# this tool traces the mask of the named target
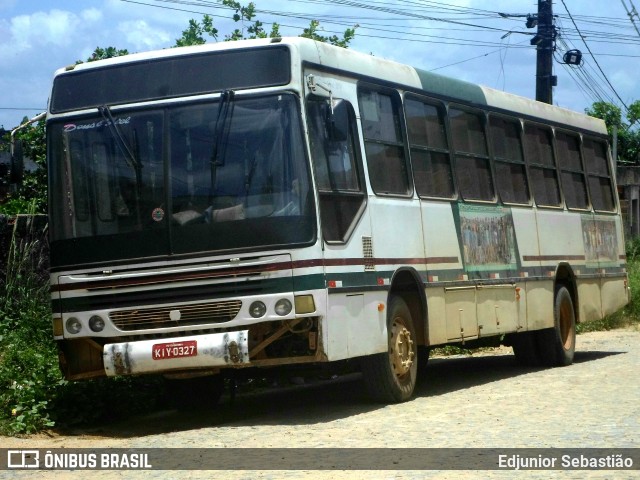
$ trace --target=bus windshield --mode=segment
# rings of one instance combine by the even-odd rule
[[[52,123],[48,126],[50,157],[52,164],[52,200],[57,206],[51,219],[52,255],[61,264],[210,251],[259,248],[307,243],[315,239],[315,225],[310,185],[297,100],[290,94],[243,97],[225,91],[216,102],[169,106],[165,108],[121,111],[102,105],[99,115]]]

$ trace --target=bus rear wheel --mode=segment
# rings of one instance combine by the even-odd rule
[[[554,327],[541,331],[539,338],[539,348],[542,361],[547,366],[566,366],[572,364],[575,352],[576,332],[575,312],[571,295],[566,287],[561,286],[556,289],[554,304]]]
[[[410,399],[413,394],[416,382],[418,365],[416,335],[410,311],[405,301],[400,296],[392,296],[389,302],[389,310],[387,323],[388,337],[388,352],[372,355],[362,359],[362,371],[365,384],[370,395],[374,400],[386,403],[398,403]]]

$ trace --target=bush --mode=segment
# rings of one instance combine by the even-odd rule
[[[154,407],[156,398],[161,398],[163,383],[154,377],[136,378],[101,379],[81,382],[69,382],[62,378],[58,365],[57,350],[51,335],[51,316],[47,266],[48,262],[48,247],[46,239],[46,225],[36,225],[38,219],[47,219],[39,216],[20,216],[12,219],[13,227],[6,222],[0,222],[0,230],[9,228],[9,240],[6,258],[0,258],[0,265],[5,265],[0,274],[0,434],[29,434],[51,427],[113,420]]]
[[[47,282],[46,258],[47,254],[46,233],[34,227],[37,217],[23,216],[16,219],[10,234],[10,241],[4,269],[1,273],[0,296],[0,430],[11,433],[30,433],[53,425],[50,415],[50,400],[62,379],[58,368],[54,346],[50,336],[51,314],[49,307],[49,292]]]

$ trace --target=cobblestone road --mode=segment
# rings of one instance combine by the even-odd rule
[[[3,438],[2,443],[11,448],[188,447],[367,447],[394,448],[421,447],[483,447],[628,448],[640,446],[640,331],[636,328],[606,332],[589,333],[578,336],[578,348],[573,366],[551,369],[531,369],[519,367],[507,349],[490,354],[432,359],[421,377],[414,400],[400,405],[381,406],[370,403],[357,376],[239,397],[233,406],[224,401],[216,411],[182,413],[167,411],[138,417],[130,421],[72,435],[37,436],[25,439]],[[423,471],[338,472],[298,471],[239,471],[232,472],[162,471],[136,472],[138,478],[320,478],[513,478],[515,472]],[[547,478],[556,475],[568,478],[640,478],[640,471],[536,472],[520,472],[520,478]],[[84,478],[87,472],[3,472],[26,478]],[[130,478],[131,472],[91,472],[101,478]]]

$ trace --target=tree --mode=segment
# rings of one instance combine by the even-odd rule
[[[193,19],[189,19],[189,25],[187,29],[183,30],[182,37],[176,40],[176,47],[180,47],[187,46],[204,44],[206,41],[203,36],[206,33],[215,39],[217,39],[218,31],[213,25],[213,21],[212,17],[208,15],[204,15],[202,22],[202,24]]]
[[[97,46],[91,57],[87,59],[88,62],[111,58],[121,56],[127,55],[129,54],[128,50],[124,49],[117,49],[111,46],[104,49]]]
[[[265,30],[264,23],[256,18],[256,11],[255,4],[251,2],[245,6],[235,0],[219,0],[220,3],[234,11],[232,18],[236,23],[240,23],[241,27],[224,36],[224,41],[231,41],[262,38],[274,38],[280,36],[280,27],[279,23],[273,23],[270,31]],[[218,40],[218,31],[213,25],[212,17],[204,15],[201,23],[191,18],[188,28],[182,32],[182,37],[176,40],[176,46],[198,45],[206,43],[204,33]],[[346,29],[342,37],[336,35],[326,36],[320,35],[320,22],[316,20],[311,20],[309,27],[305,28],[300,36],[346,48],[354,37],[357,24],[350,28]]]
[[[125,55],[129,54],[128,50],[124,49],[118,49],[114,47],[110,46],[105,48],[97,47],[92,54],[85,62],[89,62],[106,59]],[[77,60],[76,64],[85,63],[81,60]]]
[[[323,36],[318,33],[318,29],[320,24],[317,20],[312,20],[309,27],[304,29],[304,32],[299,36],[327,43],[344,48],[348,48],[348,45],[355,36],[355,30],[358,26],[357,24],[352,28],[347,28],[343,34],[342,39],[335,35],[329,37]]]
[[[46,157],[45,122],[43,119],[36,123],[25,127],[16,133],[16,139],[22,142],[24,157],[32,160],[36,165],[36,170],[25,170],[22,184],[17,192],[11,194],[7,200],[0,208],[0,213],[10,214],[23,213],[34,213],[47,214],[47,180]]]
[[[594,103],[590,108],[584,109],[587,114],[604,120],[610,136],[613,134],[613,127],[617,127],[618,143],[618,163],[636,164],[640,163],[640,129],[638,125],[640,118],[640,99],[629,105],[626,112],[626,118],[623,118],[622,111],[618,106],[607,102],[600,101]]]

